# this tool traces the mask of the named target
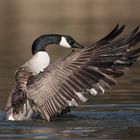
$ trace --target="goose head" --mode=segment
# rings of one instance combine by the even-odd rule
[[[46,47],[51,44],[55,44],[62,47],[69,48],[83,48],[83,46],[82,46],[75,41],[72,37],[67,35],[51,34],[44,34],[46,35],[42,35],[35,40],[32,45],[32,51],[33,57],[22,66],[22,67],[26,67],[30,68],[30,71],[35,75],[43,71],[44,71],[45,68],[49,66],[50,62],[50,58],[49,55],[46,50]]]
[[[42,35],[35,40],[32,45],[32,53],[33,55],[40,51],[46,51],[46,46],[51,45],[49,44],[54,44],[67,48],[83,48],[83,46],[82,46],[75,41],[72,37],[67,35],[51,34],[44,34],[46,35]]]

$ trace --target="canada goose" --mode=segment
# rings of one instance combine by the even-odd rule
[[[137,31],[139,27],[135,28],[132,32],[124,36],[117,39],[116,38],[121,34],[124,29],[124,25],[120,27],[117,25],[110,33],[103,38],[96,42],[92,45],[88,47],[84,47],[80,45],[70,36],[54,34],[44,35],[41,36],[34,41],[32,47],[32,51],[33,57],[27,62],[18,69],[15,76],[16,84],[9,97],[6,106],[5,110],[7,114],[7,120],[18,120],[43,119],[49,122],[54,117],[67,112],[71,106],[78,106],[79,103],[87,101],[88,96],[103,93],[107,90],[111,89],[111,86],[118,84],[113,78],[120,77],[124,74],[123,69],[131,66],[134,62],[138,60],[140,56],[140,47],[133,48],[140,40],[140,32]],[[58,62],[54,64],[50,64],[50,59],[48,53],[45,51],[48,44],[57,44],[64,47],[71,48],[81,48],[75,53],[73,53],[62,61],[58,61]]]

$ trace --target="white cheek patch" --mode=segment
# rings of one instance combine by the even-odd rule
[[[60,46],[68,48],[72,48],[71,47],[68,43],[65,37],[64,38],[62,35],[61,40],[59,44]]]

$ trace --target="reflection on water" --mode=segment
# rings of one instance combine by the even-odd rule
[[[122,105],[114,104],[108,104],[104,105],[84,105],[79,107],[79,111],[73,111],[63,118],[55,120],[52,122],[46,123],[42,121],[38,121],[34,122],[30,121],[26,122],[7,122],[9,121],[0,122],[1,125],[0,130],[0,138],[3,139],[3,138],[10,139],[24,139],[28,138],[43,139],[49,138],[58,139],[87,139],[87,140],[95,138],[98,140],[99,139],[120,139],[125,137],[127,139],[132,139],[136,138],[136,139],[140,137],[139,131],[140,129],[140,105],[138,104],[129,105],[129,104]],[[7,130],[9,134],[7,136]]]
[[[139,24],[140,19],[139,12],[140,12],[139,8],[140,0],[119,0],[115,1],[107,0],[102,1],[100,0],[70,0],[72,1],[58,0],[54,1],[48,0],[44,0],[36,1],[32,0],[28,1],[26,0],[22,1],[16,0],[11,1],[5,0],[0,0],[0,44],[0,122],[0,139],[25,139],[33,137],[37,139],[45,138],[56,139],[56,138],[61,139],[103,139],[139,139],[140,123],[140,89],[139,85],[140,81],[139,74],[140,76],[140,63],[138,63],[133,67],[131,71],[126,70],[127,74],[122,78],[118,80],[120,84],[111,91],[104,95],[100,95],[96,97],[92,97],[89,102],[82,105],[73,112],[64,118],[48,123],[38,121],[36,122],[15,122],[3,121],[4,117],[3,109],[8,96],[14,82],[14,71],[21,65],[31,57],[30,47],[33,40],[41,34],[48,33],[55,33],[68,34],[74,37],[79,42],[84,45],[89,45],[109,31],[118,23],[127,25],[126,31],[132,30],[135,26]],[[61,49],[55,46],[51,46],[48,50],[51,56],[51,60],[54,61],[59,57],[61,57],[70,52],[66,49]]]

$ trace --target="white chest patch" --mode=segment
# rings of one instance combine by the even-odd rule
[[[30,67],[31,71],[32,72],[36,75],[37,74],[43,71],[44,71],[44,70],[50,63],[50,58],[47,52],[41,51],[37,53],[30,59],[30,60],[23,65],[24,66]]]
[[[61,40],[59,44],[60,46],[68,48],[72,48],[71,47],[68,43],[65,37],[64,38],[62,35]]]

